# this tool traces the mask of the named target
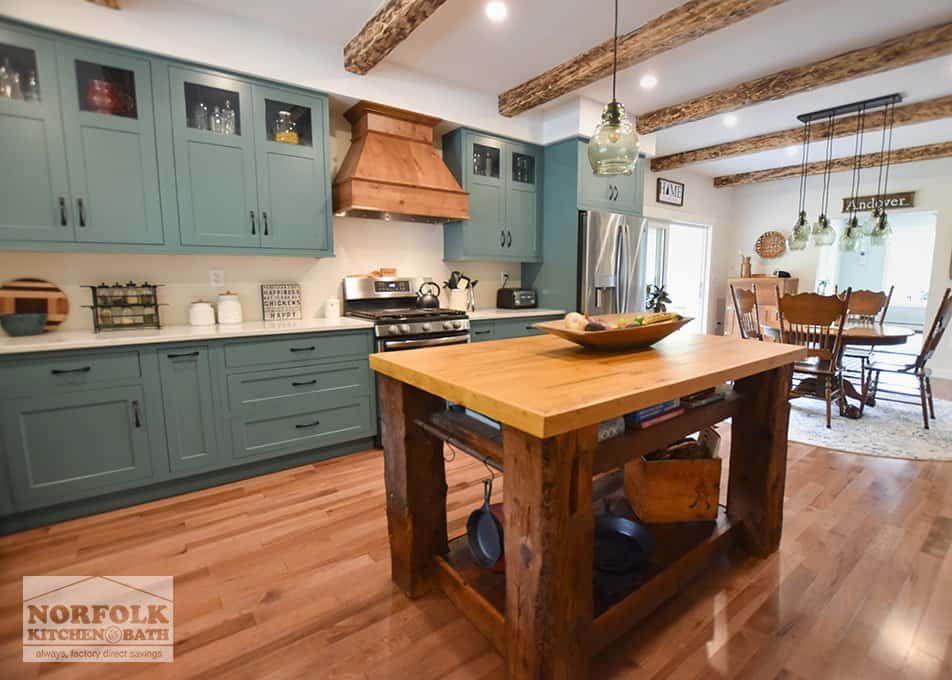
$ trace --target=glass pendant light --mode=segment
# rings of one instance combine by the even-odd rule
[[[879,215],[875,226],[870,236],[870,241],[872,245],[880,246],[885,245],[888,238],[893,232],[892,226],[888,219],[887,213],[884,209]]]
[[[801,167],[798,217],[788,238],[788,248],[792,251],[804,251],[809,243],[810,229],[805,208],[806,194],[807,171],[811,128],[809,122],[804,122],[804,134],[801,158]]]
[[[876,205],[870,215],[865,218],[861,226],[862,235],[868,236],[872,234],[877,224],[880,213],[880,209],[878,205]],[[878,193],[874,200],[878,201]]]
[[[588,143],[588,157],[595,176],[631,175],[638,160],[639,138],[622,104],[616,100],[617,55],[618,37],[618,0],[615,0],[614,19],[614,36],[612,82],[612,100],[604,107],[600,121]]]
[[[861,236],[861,232],[859,222],[857,217],[854,214],[847,222],[844,232],[839,241],[839,247],[842,252],[850,252],[854,251],[859,243]]]
[[[884,108],[882,143],[880,157],[880,178],[882,179],[881,190],[878,183],[877,204],[881,201],[888,189],[888,177],[890,168],[892,135],[895,113],[895,102]],[[868,232],[871,244],[875,246],[883,246],[893,231],[884,207],[880,209],[877,205],[871,218],[872,226]]]

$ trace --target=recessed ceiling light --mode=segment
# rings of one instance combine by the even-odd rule
[[[786,154],[792,157],[797,155],[801,150],[798,146],[788,146],[785,150]]]
[[[728,127],[736,127],[739,122],[739,117],[735,114],[731,113],[723,116],[723,124]]]
[[[646,89],[653,89],[657,85],[658,81],[657,77],[652,74],[645,74],[639,81],[641,88]]]
[[[505,20],[507,16],[508,12],[506,4],[500,0],[492,0],[485,5],[485,13],[490,20],[497,23]]]

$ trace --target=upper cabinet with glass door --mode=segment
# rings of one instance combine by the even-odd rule
[[[72,76],[63,91],[63,115],[76,241],[93,243],[162,244],[164,240],[159,188],[151,65],[147,59],[130,56],[126,53],[66,42],[59,49],[60,72]]]
[[[27,31],[23,32],[0,26],[0,239],[7,241],[72,241],[74,221],[70,206],[57,73],[55,42]]]

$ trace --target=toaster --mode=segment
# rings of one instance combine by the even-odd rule
[[[526,308],[532,308],[537,307],[537,296],[536,291],[532,289],[514,288],[501,288],[497,290],[496,304],[497,308],[509,309]]]

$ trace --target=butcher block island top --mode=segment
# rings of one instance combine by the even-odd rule
[[[729,381],[740,379],[804,359],[807,353],[802,348],[776,343],[742,341],[731,337],[678,333],[645,350],[618,353],[593,352],[568,341],[549,335],[371,355],[369,364],[377,372],[483,414],[536,437],[551,437]]]

